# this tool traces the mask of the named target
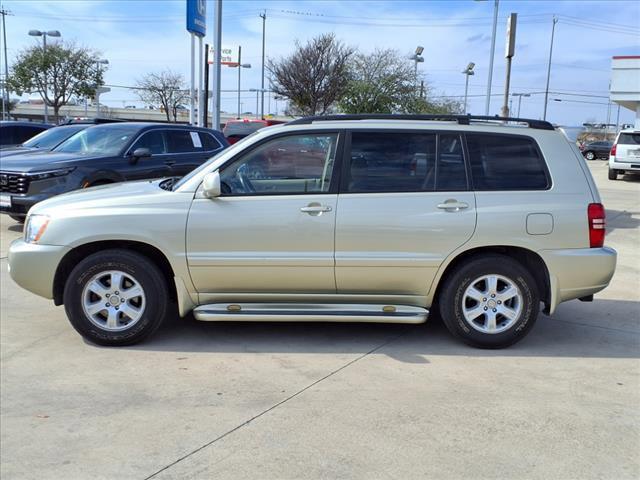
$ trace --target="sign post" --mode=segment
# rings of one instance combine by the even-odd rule
[[[190,86],[190,123],[195,124],[195,107],[196,103],[195,86],[195,38],[197,35],[199,43],[198,80],[198,95],[199,103],[197,124],[202,125],[203,112],[202,99],[203,66],[202,63],[203,38],[206,34],[206,0],[186,0],[186,29],[191,33],[191,60],[190,69],[191,73]]]
[[[505,57],[507,61],[506,68],[506,76],[504,97],[501,115],[503,117],[509,117],[509,99],[510,79],[512,58],[515,54],[516,22],[517,24],[517,13],[511,13],[507,22],[507,33]]]

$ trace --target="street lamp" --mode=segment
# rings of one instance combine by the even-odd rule
[[[415,65],[415,69],[414,74],[416,78],[416,85],[417,83],[417,73],[418,63],[423,63],[425,58],[421,56],[425,48],[421,46],[417,46],[414,55],[410,56],[409,59],[414,61]]]
[[[251,68],[251,64],[247,63],[243,64],[241,62],[241,45],[238,48],[238,63],[229,63],[228,66],[234,68],[238,67],[238,84],[237,107],[237,118],[239,119],[241,116],[241,104],[240,100],[241,90],[241,74],[242,68]]]
[[[485,105],[485,115],[488,116],[490,109],[491,90],[492,84],[492,78],[494,59],[496,36],[497,24],[499,5],[499,0],[494,0],[494,9],[491,46],[488,78],[487,91]],[[475,0],[478,1],[486,1],[484,0]]]
[[[467,114],[467,107],[468,89],[469,77],[475,74],[473,70],[475,66],[475,62],[470,62],[466,68],[466,69],[461,72],[466,76],[465,84],[464,107],[464,113]]]
[[[98,72],[101,73],[102,69],[101,65],[108,65],[109,61],[106,59],[94,59],[96,66]],[[100,111],[100,104],[99,100],[100,92],[99,93],[98,88],[97,86],[95,98],[96,98],[96,117],[99,117]]]
[[[512,93],[512,97],[518,97],[518,106],[517,113],[516,117],[520,118],[520,113],[521,103],[522,97],[529,97],[532,95],[528,93]]]
[[[28,34],[29,36],[40,37],[40,35],[43,39],[43,54],[47,53],[46,52],[47,42],[46,43],[47,36],[52,37],[61,37],[61,33],[57,30],[42,31],[38,30],[29,30]],[[46,98],[47,96],[47,77],[45,71],[44,80],[44,122],[47,123],[48,121],[48,106]]]

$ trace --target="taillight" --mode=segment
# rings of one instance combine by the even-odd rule
[[[615,156],[616,155],[617,145],[618,144],[613,144],[612,148],[611,149],[610,154],[611,156]]]
[[[604,245],[605,233],[605,210],[603,205],[599,203],[592,203],[588,205],[589,240],[590,240],[590,248],[599,248]]]

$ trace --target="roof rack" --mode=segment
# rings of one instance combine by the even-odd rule
[[[287,125],[299,125],[310,124],[314,122],[327,121],[369,120],[403,120],[446,121],[455,121],[460,125],[470,125],[471,121],[493,121],[525,124],[530,128],[545,130],[554,130],[553,125],[547,121],[508,117],[488,116],[466,115],[438,115],[416,114],[341,114],[337,115],[312,116],[305,117],[288,122]]]

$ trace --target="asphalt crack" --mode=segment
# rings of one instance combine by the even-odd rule
[[[143,480],[149,480],[193,455],[201,451],[237,431],[296,397],[327,379],[333,376],[398,339],[407,333],[410,329],[406,328],[401,333],[390,338],[374,348],[329,373],[323,377],[313,382],[284,399],[259,413],[242,423],[186,454],[148,476]]]

